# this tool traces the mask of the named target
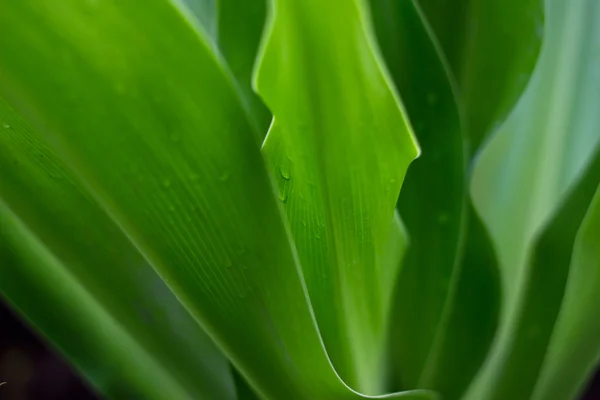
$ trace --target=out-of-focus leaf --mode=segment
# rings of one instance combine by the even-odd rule
[[[252,74],[266,17],[266,0],[253,0],[249,1],[231,0],[182,0],[192,14],[190,16],[200,24],[198,28],[206,33],[217,55],[223,58],[233,77],[242,102],[248,111],[250,121],[254,126],[254,132],[258,143],[262,143],[267,132],[271,118],[270,113],[252,88]]]
[[[600,146],[595,158],[587,167],[588,171],[556,213],[554,218],[545,226],[542,234],[534,239],[533,250],[529,257],[526,274],[522,279],[523,289],[519,307],[506,323],[513,329],[507,332],[501,330],[499,339],[509,342],[499,341],[498,347],[504,345],[508,348],[500,359],[494,352],[488,362],[487,368],[470,389],[468,399],[529,399],[538,378],[561,304],[569,271],[576,235],[600,181]],[[495,373],[491,378],[485,374],[492,369]]]
[[[110,398],[191,399],[189,393],[175,380],[173,375],[140,345],[138,341],[123,330],[119,322],[112,317],[67,270],[28,230],[0,199],[0,249],[3,292],[37,327],[46,332],[52,332],[55,344],[64,352],[94,385]],[[69,316],[58,321],[56,313],[68,312]]]
[[[438,390],[448,399],[458,398],[481,363],[488,347],[495,327],[498,297],[496,262],[488,238],[477,217],[467,205],[465,197],[466,151],[451,81],[433,37],[414,1],[372,0],[373,17],[385,59],[405,104],[423,151],[422,156],[411,164],[400,195],[398,207],[410,234],[410,246],[404,261],[396,294],[391,336],[395,386],[406,388],[430,388]]]
[[[547,5],[547,23],[546,37],[538,66],[527,89],[511,115],[483,151],[476,165],[471,190],[476,205],[483,217],[495,242],[500,256],[503,293],[502,328],[497,337],[491,354],[475,385],[471,389],[471,399],[483,400],[491,398],[529,398],[538,370],[531,369],[543,357],[545,348],[526,348],[521,355],[515,349],[517,336],[523,333],[523,315],[536,305],[540,307],[538,316],[546,318],[535,331],[541,346],[550,334],[564,288],[564,283],[551,283],[559,276],[566,277],[568,262],[557,256],[546,260],[549,264],[544,267],[547,277],[539,270],[539,260],[534,260],[534,245],[546,243],[547,227],[552,229],[551,218],[561,220],[561,213],[555,214],[558,206],[572,185],[583,172],[600,140],[597,129],[600,123],[600,116],[595,106],[600,100],[600,60],[596,56],[600,38],[596,24],[600,15],[600,6],[594,0],[571,2],[548,0]],[[517,366],[510,364],[508,354],[512,357],[530,357],[529,362]],[[517,388],[521,390],[516,397],[493,397]],[[568,246],[573,240],[565,230],[563,246]],[[555,252],[571,250],[560,247]],[[546,303],[540,304],[538,299],[546,299]]]
[[[360,1],[274,1],[274,16],[258,71],[256,83],[258,91],[274,115],[274,122],[263,147],[263,153],[269,161],[278,184],[280,198],[287,216],[319,327],[333,363],[340,375],[350,386],[371,394],[380,394],[383,390],[385,341],[392,289],[400,262],[385,262],[389,237],[397,225],[393,222],[394,208],[407,166],[418,153],[408,124],[380,60],[364,3]]]
[[[101,341],[91,347],[82,345],[80,330],[96,329],[102,319],[96,319],[92,313],[81,321],[67,321],[81,316],[74,293],[85,292],[86,301],[111,318],[128,341],[134,341],[145,355],[138,360],[138,351],[123,352],[122,348],[111,349],[112,342],[104,345],[112,351],[120,351],[121,363],[136,364],[149,357],[161,369],[145,372],[151,380],[159,383],[164,379],[172,379],[191,398],[235,398],[233,385],[226,360],[130,242],[85,192],[65,165],[14,111],[0,98],[0,197],[27,227],[35,232],[34,247],[45,246],[43,259],[52,258],[51,268],[62,268],[61,276],[69,276],[68,281],[60,285],[64,293],[44,289],[51,297],[36,296],[30,299],[23,294],[38,292],[40,285],[47,284],[47,274],[39,271],[47,267],[45,263],[36,264],[34,255],[13,254],[13,261],[22,257],[26,261],[23,267],[3,263],[0,291],[73,361],[100,391],[110,396],[115,395],[114,386],[124,390],[131,384],[125,377],[106,378],[110,365],[97,366],[93,364],[94,355],[100,351]],[[40,314],[48,313],[50,309],[61,310],[50,314],[42,321],[37,320]],[[170,398],[161,392],[152,398]],[[167,373],[167,378],[150,373]],[[74,292],[68,292],[71,284]]]
[[[461,269],[448,300],[443,318],[432,348],[427,370],[425,370],[422,380],[422,388],[434,389],[442,393],[444,399],[453,400],[460,398],[484,361],[497,329],[501,294],[497,257],[492,247],[490,238],[476,212],[470,206],[467,216],[466,230],[464,234],[467,238],[460,261]]]
[[[542,40],[544,25],[543,0],[419,0],[420,4],[438,39],[459,84],[461,104],[465,119],[465,128],[471,142],[470,147],[473,152],[477,150],[487,134],[505,118],[524,90],[536,62]]]
[[[542,372],[532,398],[536,400],[567,400],[577,398],[585,383],[600,360],[600,322],[597,317],[600,312],[600,185],[578,234],[564,298],[543,366]]]
[[[257,139],[262,143],[267,132],[271,119],[270,113],[252,88],[252,73],[266,17],[266,0],[219,0],[218,25],[218,48],[225,58],[230,69],[239,84],[243,100],[250,112],[251,121],[256,125]]]
[[[355,399],[364,397],[346,387],[330,364],[317,329],[300,271],[270,178],[252,133],[253,129],[229,75],[202,33],[196,31],[176,4],[163,0],[147,0],[141,13],[138,1],[108,0],[100,2],[62,1],[59,6],[52,0],[11,0],[4,2],[0,20],[0,90],[51,144],[98,202],[117,223],[260,396],[267,399]],[[428,400],[430,392],[406,392],[392,397]]]

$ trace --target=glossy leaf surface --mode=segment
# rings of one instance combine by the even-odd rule
[[[358,1],[302,1],[275,1],[273,19],[257,75],[257,89],[274,115],[274,122],[263,146],[263,152],[270,163],[279,188],[279,196],[285,210],[320,330],[334,365],[343,379],[351,386],[371,394],[380,394],[383,390],[385,339],[393,285],[401,261],[385,262],[391,229],[399,229],[393,219],[394,208],[407,165],[418,154],[409,127],[378,55],[364,2]]]

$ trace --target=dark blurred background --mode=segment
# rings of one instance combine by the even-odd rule
[[[56,353],[40,340],[37,334],[33,333],[23,321],[0,299],[0,382],[7,382],[0,386],[0,400],[101,400],[72,370]],[[600,373],[598,373],[589,386],[582,400],[600,400]]]

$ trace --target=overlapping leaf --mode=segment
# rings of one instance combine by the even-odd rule
[[[171,3],[160,0],[146,1],[142,13],[136,1],[65,2],[7,0],[0,15],[0,45],[0,91],[26,116],[74,171],[93,197],[118,224],[259,394],[267,399],[350,399],[364,397],[345,387],[330,364],[316,328],[299,267],[266,169],[254,138],[253,129],[230,76],[225,72],[207,39],[189,23],[189,16]],[[395,120],[402,118],[397,105],[386,91],[383,98]],[[431,394],[417,392],[394,395],[407,398],[429,398]],[[391,207],[381,252],[383,252],[393,220]]]
[[[597,190],[594,200],[579,231],[571,264],[565,295],[544,362],[541,374],[532,398],[538,400],[565,400],[576,398],[594,369],[600,360],[600,325],[594,317],[600,313],[600,248],[598,244],[600,236],[600,190]]]
[[[424,387],[439,390],[445,398],[456,398],[464,389],[482,361],[494,331],[498,297],[496,262],[486,234],[465,198],[467,153],[456,101],[443,59],[417,5],[410,1],[400,2],[376,0],[372,2],[375,22],[384,56],[405,103],[423,151],[422,156],[411,165],[402,189],[398,206],[410,235],[410,246],[404,261],[395,300],[391,337],[395,384],[405,388]],[[460,371],[454,366],[460,363]]]
[[[542,0],[462,0],[449,2],[445,0],[424,0],[419,2],[437,37],[459,85],[461,106],[464,118],[464,129],[470,140],[471,151],[476,151],[489,133],[500,125],[521,95],[529,79],[537,59],[544,33],[544,5]]]
[[[545,248],[553,257],[544,256],[540,247],[559,234],[554,225],[564,223],[562,214],[569,211],[556,209],[585,170],[600,139],[596,132],[600,118],[593,105],[598,102],[598,59],[594,55],[599,42],[595,24],[600,9],[595,1],[564,2],[549,0],[547,6],[547,31],[538,66],[524,95],[511,115],[481,155],[476,167],[471,189],[476,204],[490,230],[499,251],[504,292],[502,318],[502,329],[496,339],[493,351],[477,381],[470,389],[470,399],[528,398],[534,385],[564,290],[564,282],[559,278],[566,278],[572,242],[578,225],[563,227],[562,246]],[[524,337],[529,335],[536,338],[536,345],[527,347]],[[528,315],[540,316],[527,320]],[[587,206],[584,200],[581,207]]]

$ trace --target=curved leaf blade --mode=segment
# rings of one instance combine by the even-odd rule
[[[497,246],[501,262],[501,275],[504,291],[501,330],[486,366],[471,391],[471,398],[483,399],[491,398],[498,389],[501,375],[508,374],[506,359],[516,335],[521,334],[522,313],[528,309],[536,279],[544,279],[536,272],[537,264],[531,263],[535,243],[542,239],[551,218],[561,218],[555,212],[561,200],[586,167],[600,141],[596,128],[600,122],[598,113],[592,109],[600,92],[596,75],[600,64],[592,55],[599,42],[594,26],[600,9],[593,0],[567,3],[549,0],[547,4],[547,39],[542,50],[538,67],[523,97],[509,118],[483,151],[476,165],[471,190],[474,200],[486,223]],[[540,292],[540,298],[546,297],[548,303],[540,314],[545,316],[544,328],[551,329],[560,305],[564,284],[556,283],[554,295],[550,295],[550,286]],[[527,396],[535,382],[535,376],[523,377],[520,396]],[[563,273],[568,266],[557,257],[552,268],[547,265],[548,275]],[[505,381],[506,391],[517,383]],[[573,241],[565,232],[565,244]],[[540,335],[549,335],[551,331],[541,331]],[[532,355],[530,362],[537,362],[536,357]],[[540,339],[540,344],[547,343]],[[527,373],[538,373],[532,370]]]
[[[391,292],[399,265],[386,262],[386,247],[393,228],[396,236],[401,235],[393,222],[394,208],[407,165],[418,154],[410,129],[379,57],[364,2],[360,1],[274,1],[272,23],[265,44],[256,79],[257,90],[273,113],[274,121],[263,146],[263,153],[269,162],[278,184],[280,198],[290,226],[320,330],[332,361],[342,378],[352,387],[370,394],[380,394],[383,390],[385,342]]]
[[[405,103],[423,151],[422,156],[411,164],[401,191],[398,207],[405,220],[411,241],[402,269],[396,293],[391,335],[395,386],[406,388],[417,387],[435,389],[448,399],[458,398],[482,362],[495,330],[499,291],[495,257],[488,237],[472,207],[465,202],[465,183],[467,152],[466,140],[461,124],[453,86],[441,51],[416,2],[403,1],[372,0],[373,14],[384,56]]]
[[[449,62],[460,89],[460,102],[465,124],[465,132],[468,136],[471,152],[475,153],[488,135],[502,123],[524,91],[537,61],[544,33],[544,0],[464,0],[449,2],[442,0],[418,1],[433,29]]]
[[[600,234],[600,185],[598,190],[578,233],[564,297],[548,349],[540,377],[532,398],[536,400],[566,400],[576,398],[600,361],[600,324],[592,317],[600,313],[600,249],[598,245]]]

